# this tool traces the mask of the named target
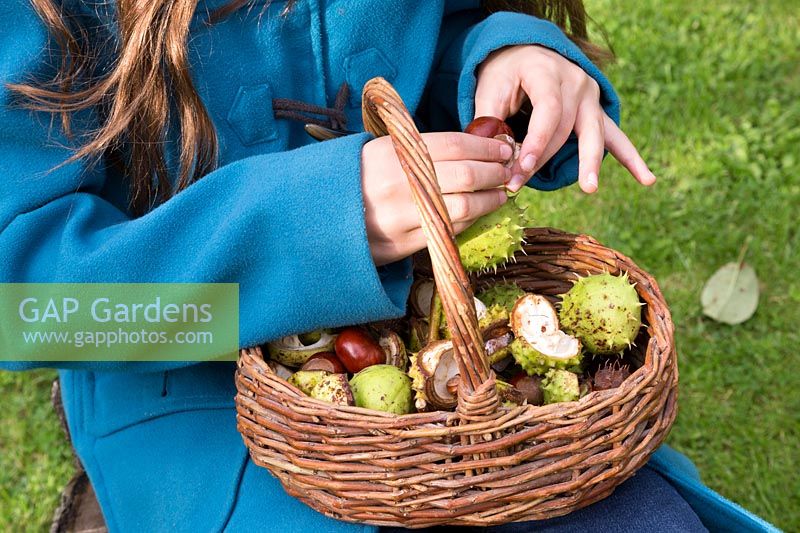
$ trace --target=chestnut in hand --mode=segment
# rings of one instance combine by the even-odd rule
[[[466,133],[488,138],[494,138],[500,135],[506,135],[513,140],[514,134],[512,130],[506,122],[498,118],[490,116],[483,116],[475,119],[466,127],[465,132]]]
[[[386,354],[381,346],[366,332],[359,328],[352,327],[345,329],[339,333],[336,339],[334,347],[337,356],[348,372],[355,374],[363,369],[376,364],[386,364]]]
[[[488,138],[492,138],[506,142],[512,147],[513,154],[505,166],[509,168],[513,167],[519,156],[521,145],[515,141],[513,131],[508,124],[499,118],[488,116],[483,116],[475,119],[469,124],[465,130],[466,133]]]
[[[341,361],[338,358],[334,352],[319,352],[313,355],[305,362],[301,368],[301,370],[320,370],[336,374],[341,374],[345,373],[345,368]]]

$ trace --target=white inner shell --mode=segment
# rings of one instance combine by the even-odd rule
[[[487,313],[487,306],[475,296],[474,300],[476,312],[477,317],[479,320],[485,317]]]
[[[434,374],[434,387],[439,398],[446,400],[451,399],[455,396],[447,389],[447,382],[460,373],[458,367],[452,348],[443,353]]]
[[[552,304],[543,296],[529,294],[519,299],[512,312],[512,326],[515,336],[522,338],[535,349],[545,355],[556,358],[567,359],[576,355],[580,348],[578,339],[568,335],[559,329],[557,314]]]
[[[430,349],[424,351],[420,354],[422,358],[420,363],[433,377],[433,387],[438,399],[446,401],[451,400],[454,396],[447,390],[447,382],[452,378],[459,374],[458,366],[454,354],[451,341],[446,341]]]
[[[303,351],[326,347],[328,345],[334,340],[333,336],[326,332],[322,332],[319,340],[313,344],[305,345],[301,342],[298,335],[292,335],[283,337],[278,340],[271,343],[278,348],[286,350]]]

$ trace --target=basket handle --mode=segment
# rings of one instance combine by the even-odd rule
[[[365,130],[377,136],[390,135],[400,163],[408,178],[413,197],[421,218],[421,226],[427,241],[436,286],[440,296],[450,332],[461,377],[461,385],[470,394],[490,379],[490,373],[474,305],[474,297],[469,279],[463,267],[455,240],[453,226],[443,199],[430,154],[401,98],[395,90],[385,79],[378,77],[368,81],[364,87],[362,97],[362,113]]]

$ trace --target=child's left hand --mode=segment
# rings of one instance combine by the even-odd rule
[[[512,170],[512,177],[507,186],[513,192],[522,187],[538,169],[562,147],[573,130],[577,134],[579,151],[579,185],[585,193],[594,193],[598,187],[598,175],[605,147],[642,185],[652,185],[656,179],[629,139],[604,112],[600,104],[600,90],[596,81],[585,73],[583,69],[555,52],[537,45],[520,45],[503,48],[489,55],[478,68],[475,101],[475,117],[492,116],[504,119],[518,112],[527,97],[533,108],[526,137],[523,141],[518,162]]]

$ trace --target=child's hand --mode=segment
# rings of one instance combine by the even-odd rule
[[[503,166],[512,156],[511,146],[504,142],[462,133],[423,133],[423,138],[433,159],[439,183],[456,233],[464,230],[477,218],[500,207],[508,199],[502,185],[510,179],[510,170]],[[420,224],[420,218],[405,174],[401,167],[390,138],[386,136],[367,142],[362,151],[362,184],[367,234],[373,257],[377,266],[400,260],[425,247],[426,243]]]
[[[504,119],[517,113],[525,100],[529,98],[533,108],[527,134],[522,145],[518,164],[512,170],[512,178],[508,188],[516,192],[546,162],[563,146],[572,131],[578,136],[580,160],[579,165],[579,183],[582,190],[590,194],[597,190],[599,170],[605,148],[643,185],[651,185],[657,180],[628,138],[604,112],[600,104],[598,84],[578,66],[549,49],[534,45],[521,45],[503,48],[491,54],[479,67],[475,100],[475,116],[493,116]]]

